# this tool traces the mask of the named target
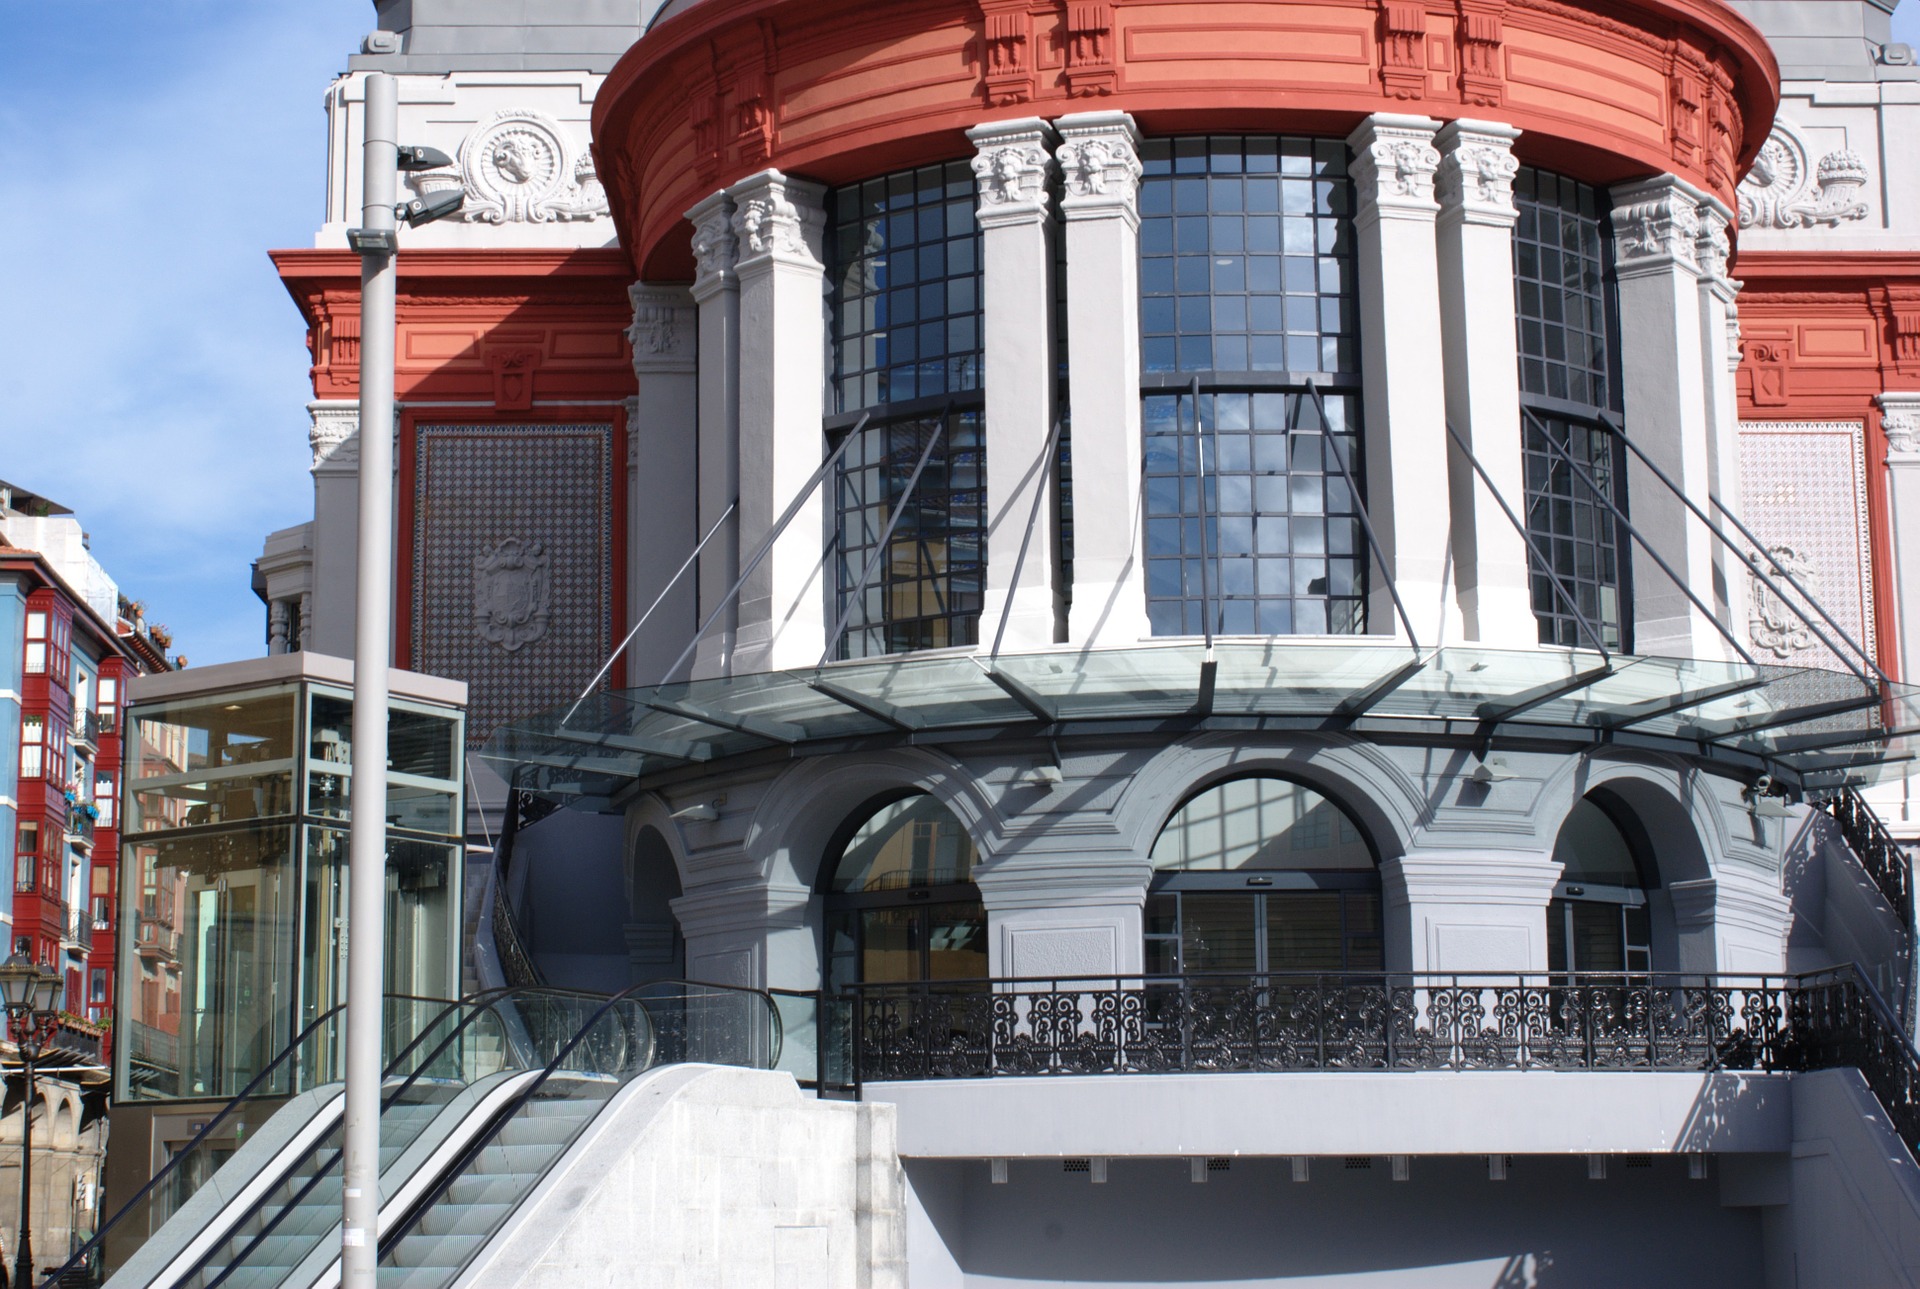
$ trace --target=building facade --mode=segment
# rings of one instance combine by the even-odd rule
[[[481,3],[397,6],[330,92],[330,216],[313,249],[276,253],[314,352],[314,521],[271,537],[259,566],[274,650],[350,645],[358,261],[348,250],[365,73],[399,77],[402,137],[457,157],[411,184],[466,193],[463,217],[401,235],[396,661],[469,684],[475,772],[509,783],[514,840],[478,938],[502,980],[603,989],[672,976],[812,995],[787,1032],[810,1083],[897,1105],[912,1283],[1912,1283],[1920,1204],[1912,1163],[1913,910],[1906,742],[1914,729],[1920,385],[1908,114],[1920,109],[1920,70],[1887,32],[1889,4],[1615,0],[1011,3],[679,0],[629,13],[562,5],[536,26]],[[1843,1010],[1891,1065],[1829,1040]],[[528,821],[527,798],[574,807]]]

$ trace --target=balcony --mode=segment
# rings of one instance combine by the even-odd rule
[[[90,848],[93,844],[98,810],[90,803],[81,803],[71,807],[68,815],[67,838],[69,842],[79,844]]]
[[[72,744],[96,751],[102,731],[99,715],[92,710],[77,710],[73,716],[70,733]]]

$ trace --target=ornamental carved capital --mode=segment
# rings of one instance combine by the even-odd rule
[[[1881,425],[1886,441],[1889,458],[1902,457],[1920,463],[1920,392],[1887,392],[1876,397],[1875,401],[1881,410]]]
[[[635,283],[628,288],[633,320],[626,333],[631,347],[636,376],[659,371],[692,371],[695,354],[695,328],[693,302],[686,288]]]
[[[1047,189],[1054,162],[1047,146],[1053,135],[1051,127],[1035,118],[979,126],[967,133],[979,151],[970,163],[980,188],[979,216],[984,226],[1044,218],[1047,212]]]
[[[819,250],[825,215],[820,203],[824,192],[816,185],[794,179],[776,170],[767,170],[731,186],[727,192],[734,202],[731,224],[742,264],[768,258],[821,268]]]
[[[1614,188],[1611,217],[1615,234],[1617,272],[1624,277],[1676,271],[1699,275],[1700,271],[1701,203],[1693,192],[1671,175]]]
[[[738,244],[732,228],[733,204],[725,191],[710,196],[686,213],[695,230],[691,242],[696,269],[692,292],[695,300],[704,300],[716,292],[734,284],[738,257]]]
[[[1086,217],[1096,210],[1136,210],[1138,187],[1143,170],[1138,153],[1139,134],[1131,118],[1126,113],[1102,112],[1063,117],[1054,123],[1063,139],[1055,154],[1065,183],[1062,208],[1067,218]]]
[[[1427,118],[1377,114],[1369,118],[1348,138],[1355,155],[1352,171],[1357,197],[1357,219],[1364,220],[1386,217],[1431,219],[1438,210],[1434,186],[1442,158],[1434,143],[1439,123]]]
[[[1518,220],[1512,190],[1520,165],[1511,153],[1517,130],[1490,123],[1456,121],[1442,128],[1437,137],[1442,158],[1434,184],[1444,217],[1456,217],[1468,222],[1510,227]]]
[[[357,401],[312,401],[306,406],[310,416],[309,443],[312,456],[310,470],[315,473],[323,471],[355,471],[358,467],[359,406]]]

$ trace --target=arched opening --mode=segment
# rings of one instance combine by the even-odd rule
[[[887,799],[856,814],[829,847],[822,880],[826,915],[825,977],[830,990],[854,984],[985,978],[989,973],[986,912],[973,876],[978,851],[959,819],[930,795],[918,793]]]
[[[1375,852],[1358,824],[1335,802],[1309,787],[1287,780],[1262,775],[1220,782],[1191,797],[1169,818],[1150,854],[1155,871],[1146,906],[1146,970],[1151,974],[1190,974],[1206,972],[1371,971],[1383,969],[1380,884]]]
[[[671,904],[682,892],[677,868],[669,845],[656,829],[645,826],[635,837],[629,866],[627,888],[629,912],[623,931],[630,962],[632,983],[639,984],[655,980],[684,977],[684,943]]]
[[[1641,851],[1617,817],[1593,795],[1578,801],[1561,827],[1553,857],[1563,868],[1547,911],[1548,967],[1555,972],[1644,972],[1653,969],[1652,928],[1646,891],[1657,884]]]

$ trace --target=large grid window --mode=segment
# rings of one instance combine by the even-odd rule
[[[977,183],[967,163],[955,162],[903,172],[834,190],[829,201],[833,224],[829,240],[834,379],[837,411],[848,412],[916,399],[975,391],[981,387],[980,267],[981,241],[976,219]]]
[[[1361,480],[1351,186],[1346,145],[1338,140],[1267,136],[1152,140],[1143,147],[1140,256],[1149,618],[1154,635],[1354,633],[1364,631],[1367,560],[1358,518],[1360,504],[1341,469]],[[1330,438],[1304,385],[1311,378],[1324,393]]]
[[[1610,649],[1630,647],[1625,531],[1606,503],[1626,509],[1624,446],[1606,426],[1601,414],[1618,414],[1617,307],[1610,222],[1605,198],[1589,185],[1525,167],[1516,178],[1515,289],[1529,532],[1552,572],[1531,555],[1531,597],[1542,643],[1589,648],[1595,643],[1581,617]]]
[[[1199,400],[1200,440],[1207,455],[1204,494],[1196,467],[1191,394],[1149,393],[1144,406],[1149,618],[1154,635],[1233,634],[1349,634],[1363,629],[1365,548],[1355,499],[1332,452],[1338,450],[1358,479],[1356,399],[1336,393],[1325,397],[1332,436],[1320,433],[1317,410],[1307,395],[1280,391],[1202,393]]]
[[[840,188],[829,196],[833,399],[830,433],[851,433],[862,412],[869,416],[843,457],[836,476],[833,541],[836,619],[845,613],[847,630],[833,645],[837,657],[862,657],[977,642],[985,553],[985,472],[982,426],[981,238],[976,219],[977,183],[968,163],[955,162],[908,171]],[[872,574],[866,573],[931,437],[944,427]]]

